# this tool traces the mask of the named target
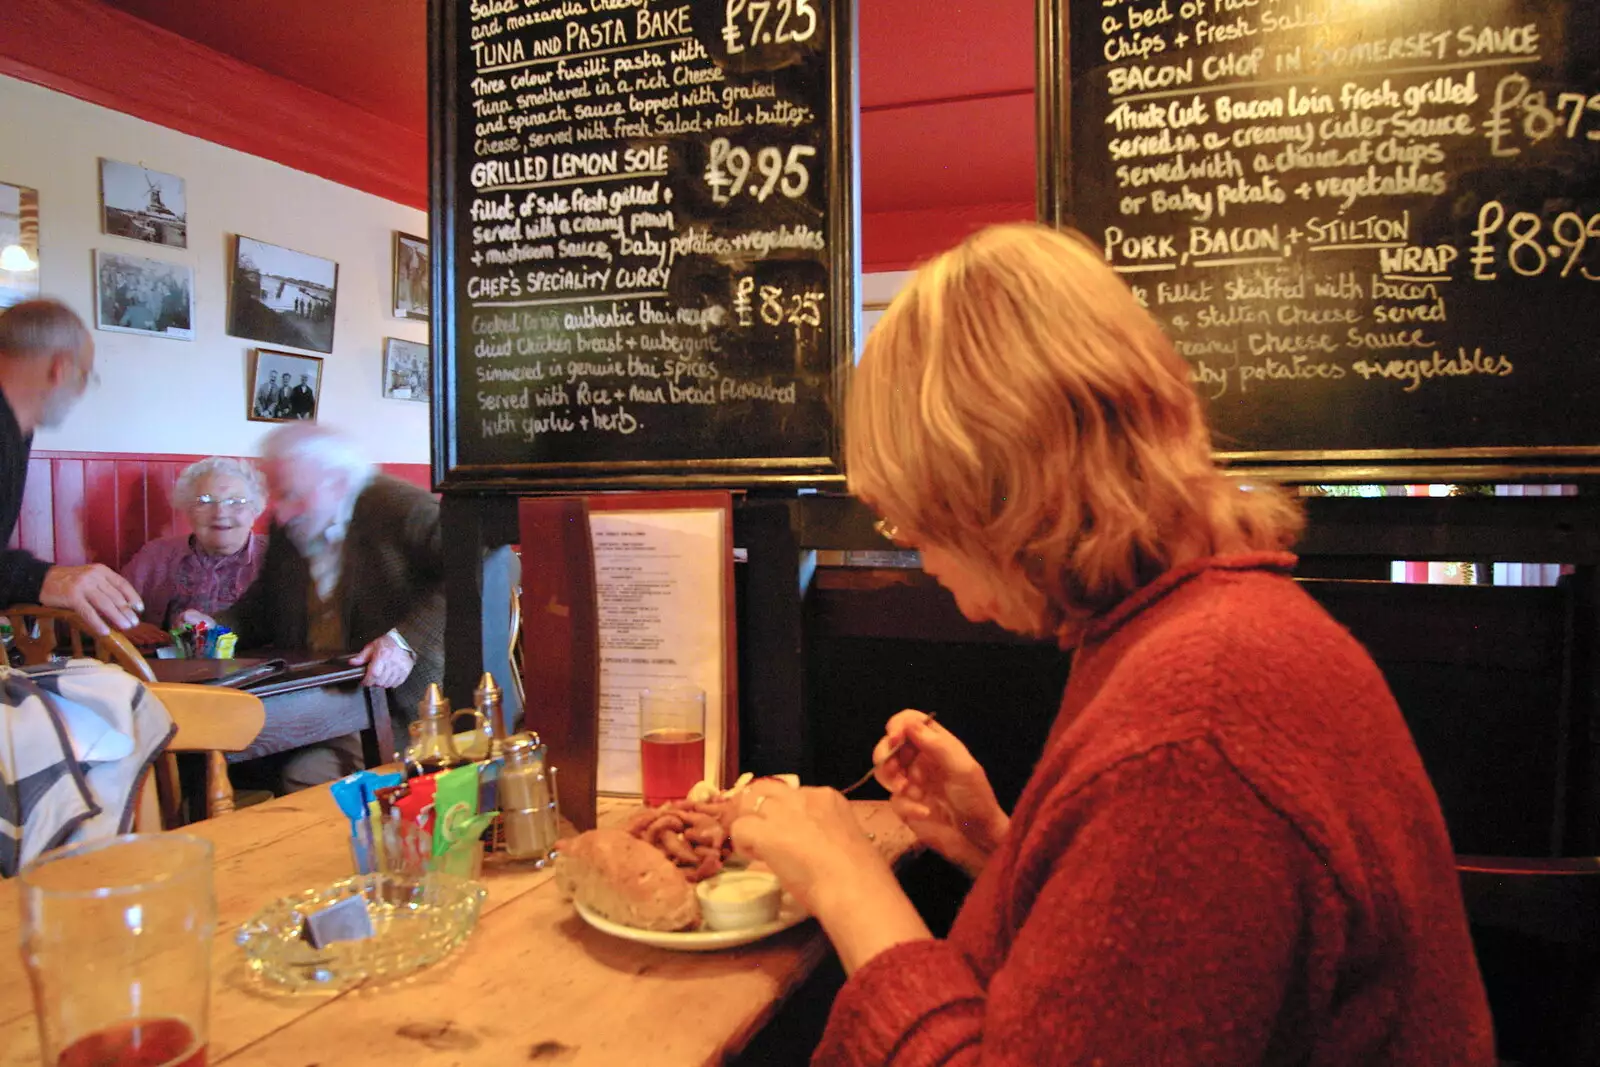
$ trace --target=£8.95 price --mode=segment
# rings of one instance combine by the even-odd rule
[[[1499,201],[1491,200],[1482,205],[1473,234],[1475,241],[1471,250],[1475,281],[1493,281],[1499,277],[1499,245],[1493,238],[1503,231],[1510,243],[1505,252],[1505,261],[1512,271],[1523,277],[1537,277],[1552,269],[1563,279],[1575,273],[1590,281],[1600,281],[1600,274],[1581,264],[1590,239],[1595,239],[1600,247],[1600,212],[1584,216],[1572,211],[1561,212],[1551,222],[1546,233],[1544,220],[1534,212],[1521,211],[1509,214]]]
[[[722,33],[729,55],[745,52],[746,46],[806,42],[817,32],[818,18],[810,0],[726,0],[725,23]]]
[[[743,146],[732,146],[727,138],[718,137],[711,144],[705,178],[714,202],[725,205],[745,190],[759,202],[765,202],[775,189],[791,199],[803,196],[809,187],[811,176],[805,161],[816,154],[814,146],[794,145],[785,150],[774,146],[761,147],[754,155]],[[751,182],[752,169],[758,178]]]

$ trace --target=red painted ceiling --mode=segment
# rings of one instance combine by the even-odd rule
[[[905,211],[957,205],[1031,201],[1034,195],[1033,114],[1033,0],[859,0],[863,211]],[[426,0],[105,0],[108,4],[208,47],[421,133],[426,131]]]

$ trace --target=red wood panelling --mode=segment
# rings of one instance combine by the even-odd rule
[[[382,471],[391,476],[417,486],[431,491],[432,487],[431,476],[431,467],[427,464],[408,464],[393,463],[379,465]]]
[[[195,455],[57,452],[37,451],[31,456],[21,515],[11,543],[41,558],[64,564],[100,562],[120,569],[147,540],[188,531],[186,519],[170,507],[170,493],[182,469],[202,457]],[[426,489],[432,484],[428,464],[381,463],[383,472]],[[258,527],[264,532],[268,522],[264,515]]]
[[[117,462],[113,460],[88,460],[83,462],[84,474],[84,490],[82,515],[84,540],[90,561],[116,566],[121,562],[118,552],[118,532],[121,516],[117,492]]]
[[[187,529],[187,523],[182,514],[174,511],[171,505],[171,495],[178,476],[189,461],[179,462],[153,460],[146,464],[147,476],[147,498],[145,540],[167,536]]]
[[[146,505],[148,478],[147,463],[137,460],[114,463],[117,499],[116,520],[117,551],[116,558],[125,562],[146,541],[147,521]]]
[[[20,516],[13,539],[15,546],[26,550],[43,559],[53,559],[55,551],[53,501],[54,497],[52,465],[50,460],[36,455],[29,460],[27,489],[24,495]]]
[[[84,496],[84,461],[76,458],[59,460],[52,463],[53,503],[53,520],[55,551],[53,562],[72,565],[91,562],[88,551],[86,532],[86,513],[90,510]]]

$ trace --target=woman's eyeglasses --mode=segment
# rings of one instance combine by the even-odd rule
[[[211,494],[200,494],[193,499],[193,507],[216,507],[226,509],[234,509],[248,506],[252,501],[247,497],[218,497]]]
[[[885,519],[880,519],[873,523],[873,530],[882,537],[892,542],[900,543],[900,530],[896,525]]]

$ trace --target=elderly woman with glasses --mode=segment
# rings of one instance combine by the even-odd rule
[[[892,716],[872,759],[893,806],[923,842],[975,876],[949,937],[935,940],[837,791],[757,783],[731,829],[737,850],[766,864],[825,928],[848,974],[813,1062],[821,1064],[1160,1064],[1166,1066],[1349,1064],[1422,1067],[1495,1062],[1490,1023],[1441,810],[1397,705],[1369,654],[1290,579],[1299,511],[1280,489],[1237,482],[1217,467],[1188,364],[1088,241],[1038,225],[987,229],[922,267],[870,335],[851,384],[846,434],[849,486],[951,594],[965,617],[1056,640],[1075,655],[1058,717],[1014,810],[1002,810],[982,768],[953,733],[913,709]]]
[[[181,473],[172,492],[173,507],[187,517],[192,533],[158,539],[143,546],[121,572],[140,594],[145,608],[140,625],[128,633],[142,648],[167,643],[166,631],[185,610],[194,609],[226,621],[227,611],[254,580],[264,558],[266,537],[251,531],[266,504],[266,490],[260,474],[247,461],[215,456],[194,463]]]

